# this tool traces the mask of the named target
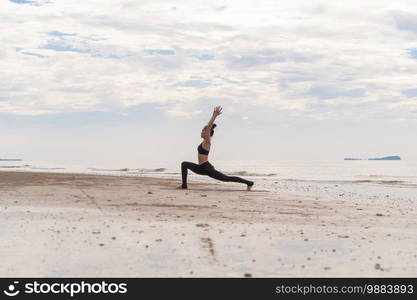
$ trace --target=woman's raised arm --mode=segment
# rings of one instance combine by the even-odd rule
[[[210,137],[210,135],[213,124],[217,116],[219,116],[222,112],[222,107],[220,106],[216,106],[213,111],[212,116],[207,125],[205,133],[205,140],[206,138],[209,139]]]

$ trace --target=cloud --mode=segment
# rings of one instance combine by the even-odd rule
[[[173,50],[156,49],[147,49],[144,51],[148,54],[155,55],[155,54],[160,55],[175,55],[175,51]]]
[[[410,13],[402,11],[403,12],[399,12],[393,13],[393,17],[395,21],[396,25],[398,29],[408,31],[417,34],[417,14]]]
[[[180,82],[175,84],[174,86],[183,87],[201,88],[204,88],[213,85],[213,84],[207,81],[201,80],[190,80],[188,81]]]
[[[402,91],[403,94],[410,98],[417,97],[417,88],[413,88],[411,89],[407,89]]]
[[[215,58],[216,57],[212,54],[194,54],[191,56],[195,57],[200,60],[214,60]]]
[[[186,108],[185,105],[181,104],[175,104],[174,106],[167,109],[166,110],[167,114],[174,117],[190,117],[192,116],[201,114],[202,111],[200,110],[195,110],[191,108]]]
[[[86,53],[89,51],[84,49],[75,48],[72,46],[64,43],[56,42],[48,42],[47,44],[43,45],[40,46],[39,49],[44,49],[56,51],[69,52]]]
[[[20,51],[20,53],[26,55],[33,56],[41,58],[49,57],[48,56],[40,54],[30,52]]]
[[[226,9],[228,7],[224,5],[220,5],[222,6],[215,7],[214,10],[220,12],[218,11],[222,11]]]
[[[41,6],[48,3],[51,3],[51,1],[47,0],[8,0],[11,2],[16,4],[23,5],[27,4],[33,6]]]
[[[414,59],[417,59],[417,48],[414,48],[409,50],[410,54],[410,57]]]
[[[417,8],[406,1],[350,1],[344,4],[321,0],[321,5],[314,5],[309,1],[298,0],[281,2],[261,0],[254,5],[254,1],[215,1],[209,4],[192,1],[111,1],[88,0],[69,5],[69,0],[55,2],[35,1],[43,6],[21,5],[4,1],[0,10],[0,55],[4,71],[0,72],[1,97],[10,101],[2,101],[0,112],[12,114],[31,114],[121,110],[145,103],[164,106],[171,116],[190,116],[198,114],[200,106],[189,107],[205,99],[220,99],[224,103],[233,103],[239,110],[248,104],[307,118],[331,118],[342,115],[350,119],[357,115],[373,117],[372,106],[380,105],[380,109],[395,118],[397,113],[403,118],[413,106],[406,91],[413,89],[417,67],[409,58],[416,58],[416,44],[411,37],[416,31]]]
[[[274,63],[284,62],[286,59],[282,56],[270,56],[250,55],[236,55],[229,58],[228,65],[230,68],[237,69],[245,69],[254,67],[258,67],[271,64]]]
[[[34,3],[34,1],[26,0],[8,0],[11,2],[18,4],[30,4]]]
[[[330,86],[317,86],[310,88],[306,93],[306,95],[310,95],[316,97],[320,99],[329,99],[343,97],[348,97],[352,98],[363,97],[365,94],[365,89],[358,88],[356,89],[341,89],[336,87]]]
[[[61,37],[64,36],[75,36],[76,34],[65,33],[57,31],[53,30],[55,31],[52,31],[48,32],[49,35]]]
[[[183,110],[175,109],[170,109],[167,111],[169,115],[177,117],[188,117],[197,114],[198,114],[202,111],[191,111],[193,112]]]

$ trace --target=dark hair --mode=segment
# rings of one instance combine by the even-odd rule
[[[210,136],[213,136],[214,133],[214,129],[217,125],[214,123],[212,126]]]

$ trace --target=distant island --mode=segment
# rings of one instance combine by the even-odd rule
[[[401,160],[401,157],[399,156],[385,156],[387,157],[375,158],[362,159],[360,158],[344,158],[344,160]]]
[[[4,159],[0,158],[0,161],[22,161],[22,159]]]
[[[377,158],[368,158],[368,160],[401,160],[400,156],[385,156],[387,157]]]

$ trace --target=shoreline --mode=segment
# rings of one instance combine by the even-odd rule
[[[403,203],[402,210],[388,198],[362,200],[336,199],[270,191],[247,192],[242,184],[190,181],[191,190],[174,190],[181,180],[156,177],[44,172],[0,171],[0,228],[3,238],[0,244],[0,253],[4,259],[0,263],[0,276],[5,277],[90,277],[241,277],[245,276],[262,277],[417,277],[417,257],[414,253],[417,236],[417,213],[412,203]]]

